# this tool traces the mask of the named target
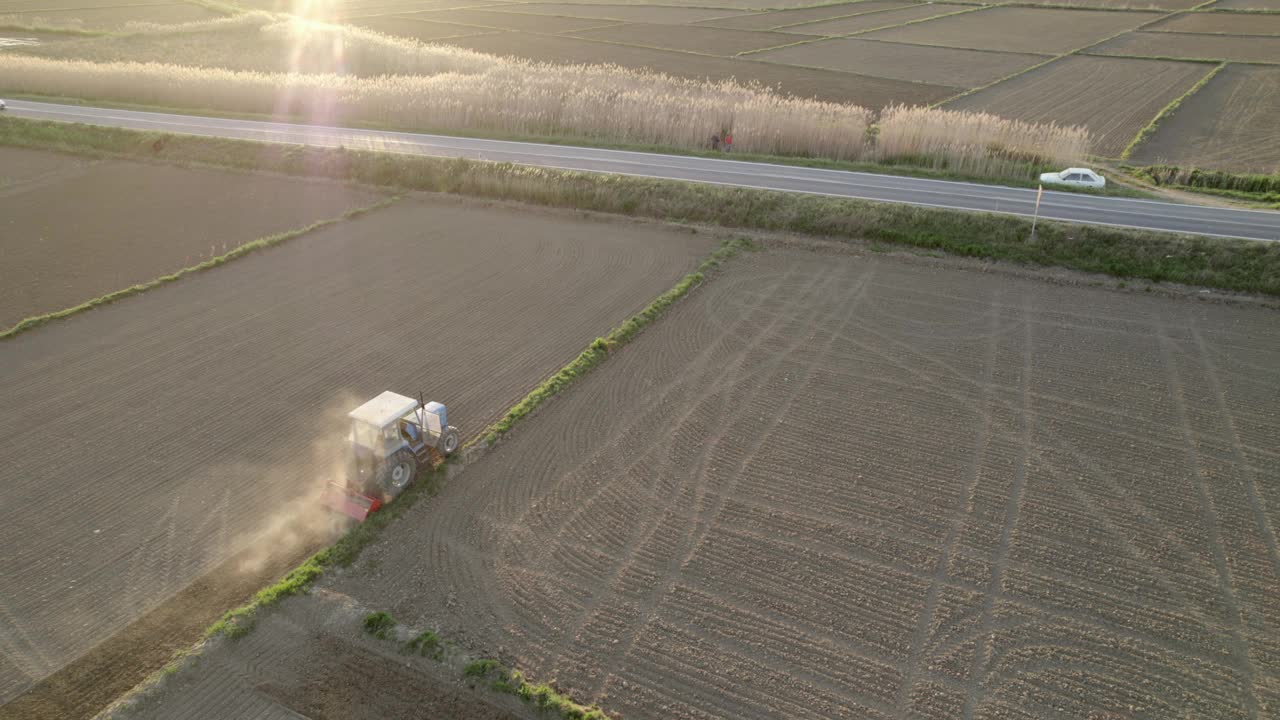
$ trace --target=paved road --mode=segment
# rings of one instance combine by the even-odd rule
[[[348,148],[445,157],[460,157],[544,167],[620,174],[854,198],[973,211],[983,211],[1030,216],[1034,210],[1036,190],[956,182],[693,157],[481,139],[107,109],[10,100],[9,113],[19,117],[272,142]],[[1280,212],[1233,209],[1046,191],[1039,211],[1042,218],[1077,222],[1280,242]]]

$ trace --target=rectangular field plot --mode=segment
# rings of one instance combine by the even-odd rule
[[[741,258],[450,482],[432,502],[416,505],[366,550],[356,567],[325,586],[368,607],[391,607],[402,623],[453,629],[481,648],[501,647],[532,677],[550,677],[627,718],[957,718],[1062,718],[1128,717],[1133,706],[1151,717],[1239,718],[1280,679],[1280,667],[1270,661],[1279,628],[1280,561],[1274,544],[1276,436],[1280,431],[1280,327],[1274,310],[1120,294],[882,258],[767,251]]]
[[[988,84],[1045,60],[1042,56],[1021,54],[988,52],[860,40],[852,38],[835,38],[827,40],[753,54],[752,58],[766,61],[855,72],[911,81],[921,81],[941,85],[970,88]]]
[[[1093,150],[1096,154],[1117,157],[1144,126],[1170,102],[1182,94],[1213,69],[1208,64],[1092,56],[1070,56],[944,105],[949,109],[983,111],[1010,118],[1034,122],[1053,122],[1063,125],[1081,125],[1089,129],[1095,140]]]
[[[781,28],[781,32],[836,36],[864,33],[909,22],[956,13],[968,9],[963,6],[956,6],[937,4],[927,4],[807,23]]]
[[[1037,8],[1006,7],[985,9],[872,33],[867,37],[892,41],[966,48],[1049,54],[1066,52],[1089,45],[1126,30],[1132,29],[1161,15],[1154,12],[1122,12]]]
[[[1241,62],[1280,63],[1280,37],[1240,36],[1182,33],[1132,32],[1090,49],[1090,53],[1109,55],[1142,56],[1236,61]]]
[[[804,68],[733,58],[722,58],[593,41],[576,37],[538,35],[512,32],[450,40],[449,44],[484,52],[566,64],[609,62],[632,68],[644,68],[681,77],[723,79],[735,78],[741,82],[757,81],[766,86],[779,87],[785,94],[858,104],[875,110],[894,103],[927,104],[956,95],[955,88],[865,76],[829,70]]]
[[[590,18],[597,18],[627,22],[663,24],[679,24],[756,15],[752,13],[745,14],[738,11],[713,8],[631,5],[552,3],[526,3],[500,6],[503,12],[555,15]]]
[[[1211,8],[1215,9],[1266,10],[1275,10],[1280,11],[1280,0],[1218,0]]]
[[[132,22],[145,22],[163,24],[174,24],[219,18],[224,16],[201,6],[190,4],[160,5],[78,9],[53,11],[39,10],[11,13],[0,7],[0,16],[11,18],[22,24],[37,23],[51,27],[93,30],[120,30]]]
[[[7,329],[25,318],[71,307],[105,294],[166,275],[265,236],[305,226],[377,202],[379,194],[335,184],[211,170],[195,170],[120,161],[88,162],[56,154],[13,148],[0,148],[0,218],[4,218],[0,251],[0,330]]]
[[[416,39],[423,42],[432,42],[451,38],[464,37],[495,32],[491,29],[461,24],[437,22],[397,16],[372,16],[348,21],[348,24],[386,34]]]
[[[1148,26],[1143,30],[1195,33],[1236,34],[1243,35],[1280,35],[1280,14],[1216,13],[1189,13],[1175,16]]]
[[[439,22],[448,22],[487,28],[509,30],[519,30],[542,33],[557,33],[616,24],[607,20],[499,12],[475,9],[460,9],[406,14],[402,17]]]
[[[1186,10],[1204,4],[1204,0],[1019,0],[1019,4],[1062,6],[1085,8],[1092,8],[1138,10]],[[1221,4],[1217,3],[1215,7]]]
[[[917,4],[908,0],[867,0],[863,2],[823,5],[807,8],[761,13],[749,13],[731,17],[704,21],[700,24],[744,30],[768,30],[786,26],[875,12],[912,6]]]
[[[732,56],[740,53],[788,44],[805,38],[801,36],[764,31],[747,31],[698,26],[685,26],[626,24],[572,33],[577,36],[588,39],[648,47],[725,56]]]
[[[1175,112],[1161,123],[1155,134],[1136,149],[1132,159],[1149,163],[1169,163],[1183,166],[1265,174],[1280,173],[1280,144],[1277,121],[1280,116],[1280,67],[1230,65],[1179,106]]]
[[[334,451],[347,456],[345,411],[387,389],[440,399],[464,437],[474,436],[590,343],[672,286],[715,245],[707,236],[642,224],[583,220],[559,213],[439,199],[415,198],[93,311],[48,324],[0,344],[0,457],[0,575],[4,580],[0,654],[0,703],[90,649],[242,548],[277,546],[255,538],[285,514],[326,522],[315,492],[342,470]],[[69,410],[87,431],[73,454],[43,439],[66,434]],[[236,209],[211,192],[206,199],[213,227],[237,219]],[[182,222],[175,210],[170,239],[202,230],[200,213]],[[34,498],[60,496],[56,506],[32,513]],[[84,238],[86,246],[123,235],[123,230]],[[152,195],[151,210],[160,212],[164,202]]]

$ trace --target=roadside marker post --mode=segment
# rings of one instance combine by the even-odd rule
[[[1043,184],[1038,185],[1038,189],[1033,218],[1033,222],[1030,239],[1034,241],[1036,237],[1036,228],[1038,221],[1038,213],[1043,191]]]

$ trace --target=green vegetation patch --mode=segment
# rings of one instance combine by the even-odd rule
[[[397,623],[393,617],[387,612],[381,611],[367,614],[363,621],[363,627],[366,633],[380,639],[389,639],[394,631]]]

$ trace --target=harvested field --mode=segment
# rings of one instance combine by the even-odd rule
[[[526,3],[501,6],[503,12],[540,14],[615,20],[622,22],[632,22],[662,24],[683,24],[707,20],[758,15],[754,13],[744,14],[739,11],[716,8],[632,5],[552,3]]]
[[[972,88],[988,84],[1045,60],[1042,56],[1035,55],[989,52],[859,40],[852,38],[834,38],[813,43],[777,49],[753,55],[758,60],[871,74],[900,80],[919,81],[962,88]]]
[[[0,393],[11,412],[0,414],[0,489],[0,576],[6,579],[0,610],[0,704],[72,661],[236,552],[248,546],[300,553],[284,533],[250,544],[252,537],[286,516],[335,469],[345,441],[329,420],[384,389],[424,393],[449,404],[451,422],[472,436],[596,337],[640,309],[694,266],[715,242],[704,234],[444,199],[414,199],[105,307],[58,321],[0,344]],[[65,437],[69,413],[92,433],[76,439],[76,453],[46,440]],[[93,686],[66,693],[58,700],[77,704],[111,678],[92,678]],[[135,683],[139,669],[122,663],[112,671]],[[41,717],[68,718],[54,709]]]
[[[73,10],[107,8],[124,8],[184,4],[179,0],[170,0],[166,3],[162,0],[5,0],[0,6],[0,15],[15,12],[29,12]]]
[[[1055,122],[1062,125],[1076,125],[1086,127],[1094,137],[1093,152],[1104,156],[1117,157],[1132,140],[1168,103],[1182,95],[1214,67],[1208,64],[1093,56],[1069,56],[946,104],[946,110],[981,110],[1005,117],[1032,122]]]
[[[646,47],[727,56],[792,43],[807,39],[803,36],[764,31],[744,31],[711,27],[689,26],[626,24],[573,33],[577,36],[589,39]]]
[[[1205,0],[1018,0],[1019,4],[1065,6],[1070,6],[1084,8],[1096,8],[1142,10],[1188,10],[1199,5],[1204,4]],[[1222,2],[1217,2],[1214,7],[1220,6]]]
[[[1148,26],[1145,30],[1193,33],[1235,34],[1240,35],[1280,35],[1280,14],[1212,13],[1188,13],[1174,16]]]
[[[633,69],[647,69],[680,77],[723,79],[735,78],[744,83],[755,81],[768,86],[780,87],[784,94],[855,104],[870,108],[876,108],[895,103],[928,104],[955,95],[954,88],[876,78],[820,69],[805,69],[749,60],[695,56],[687,53],[613,44],[572,37],[539,35],[511,32],[461,39],[448,44],[481,52],[566,64],[610,62]]]
[[[1280,11],[1280,0],[1217,0],[1211,8],[1217,9],[1272,10]]]
[[[0,16],[17,20],[21,23],[36,24],[42,26],[91,30],[123,30],[130,22],[145,22],[161,24],[177,24],[218,18],[222,15],[197,4],[175,4],[122,7],[85,8],[73,10],[13,12],[0,8]]]
[[[1280,38],[1254,36],[1250,37],[1185,33],[1132,32],[1090,49],[1090,52],[1104,55],[1151,56],[1194,59],[1205,59],[1280,64]]]
[[[1277,139],[1277,119],[1280,115],[1280,67],[1230,65],[1188,99],[1170,116],[1161,123],[1154,135],[1139,146],[1131,158],[1138,162],[1164,163],[1237,172],[1280,173],[1280,143]]]
[[[489,33],[494,31],[488,29],[474,26],[417,19],[395,16],[373,16],[349,21],[348,24],[354,25],[385,34],[416,39],[422,42],[433,42],[451,38],[464,37]]]
[[[964,6],[952,5],[928,4],[827,20],[801,24],[779,29],[783,32],[835,36],[857,34],[954,13],[970,9]]]
[[[870,13],[913,6],[917,4],[907,0],[866,0],[862,2],[820,5],[813,7],[799,9],[760,13],[752,13],[705,21],[699,24],[743,30],[768,30],[787,26],[861,14]]]
[[[877,39],[930,45],[1034,53],[1064,53],[1090,45],[1128,29],[1133,29],[1162,15],[1156,12],[1122,12],[1041,8],[997,7],[875,32],[867,36]]]
[[[288,603],[251,637],[252,650],[227,644],[190,673],[156,696],[145,717],[169,717],[199,701],[259,703],[258,670],[340,628],[326,599],[347,597],[418,629],[435,628],[628,718],[930,718],[1247,717],[1279,701],[1280,560],[1274,542],[1280,491],[1269,472],[1280,460],[1271,438],[1280,430],[1280,327],[1274,310],[1214,305],[1072,287],[901,260],[776,251],[741,259],[448,484],[437,498],[417,505],[365,552],[352,571],[326,579],[318,596]]]
[[[6,330],[25,318],[71,307],[105,294],[175,272],[259,238],[305,226],[379,201],[379,193],[335,184],[213,170],[196,170],[121,161],[92,161],[58,154],[14,148],[0,148],[0,167],[4,168],[0,191],[0,330]]]
[[[498,12],[474,9],[435,11],[403,15],[407,18],[453,23],[490,28],[545,33],[558,33],[617,24],[612,21],[595,19]]]

